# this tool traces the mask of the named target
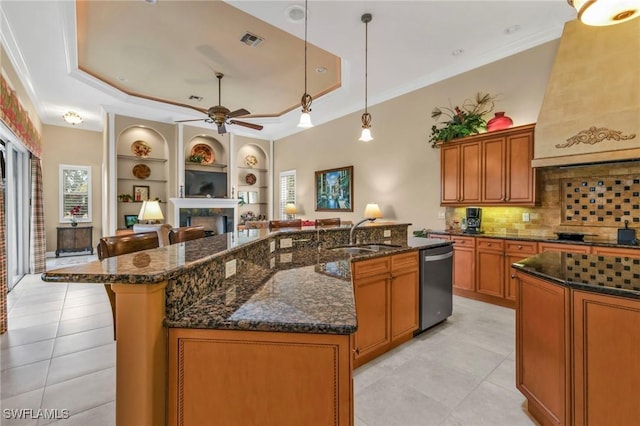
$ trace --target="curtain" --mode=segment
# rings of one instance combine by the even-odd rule
[[[7,330],[8,326],[7,297],[8,293],[7,278],[6,238],[5,223],[4,180],[0,175],[0,334],[4,334]]]
[[[31,208],[30,241],[30,273],[41,273],[45,271],[46,242],[45,237],[44,211],[43,202],[43,189],[41,159],[32,156],[31,163]]]

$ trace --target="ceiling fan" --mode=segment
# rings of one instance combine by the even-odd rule
[[[233,111],[221,105],[221,81],[224,75],[224,74],[217,72],[216,75],[218,79],[219,99],[218,105],[210,107],[206,112],[208,118],[175,121],[178,122],[188,122],[204,120],[206,122],[211,123],[215,123],[218,129],[219,134],[226,134],[226,125],[238,125],[257,130],[262,130],[264,126],[256,124],[235,120],[231,119],[233,118],[247,115],[251,113],[243,108]],[[193,109],[203,112],[204,111],[197,108]]]

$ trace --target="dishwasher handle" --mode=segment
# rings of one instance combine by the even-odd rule
[[[425,255],[424,258],[424,262],[430,262],[437,261],[453,257],[453,251],[444,254],[434,255]]]

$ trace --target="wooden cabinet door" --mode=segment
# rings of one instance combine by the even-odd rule
[[[483,141],[482,148],[482,202],[487,203],[503,203],[505,200],[505,140],[504,136]]]
[[[405,341],[412,337],[414,331],[419,327],[419,252],[412,252],[391,256],[391,304],[390,308],[391,322],[391,337],[392,341]]]
[[[477,202],[481,202],[481,141],[473,143],[466,143],[461,145],[460,157],[461,161],[460,166],[460,195],[461,201],[467,204]]]
[[[358,328],[354,338],[355,348],[355,367],[362,364],[384,352],[391,341],[390,330],[390,277],[388,272],[375,276],[354,280],[355,299]]]
[[[504,262],[503,258],[504,240],[495,239],[477,238],[476,243],[476,292],[485,294],[502,298],[504,295]]]
[[[570,304],[569,289],[528,275],[516,272],[516,277],[518,297],[516,303],[516,387],[527,397],[529,410],[543,425],[570,425],[570,419],[570,330]]]
[[[458,289],[474,291],[475,286],[475,237],[460,237],[454,236],[452,237],[454,253],[453,270],[453,287]]]
[[[640,364],[638,357],[640,350],[640,300],[635,300],[578,291],[573,291],[573,326],[574,422],[575,426],[592,425],[631,425],[638,424],[640,417],[640,407],[638,395],[640,380]]]
[[[441,204],[457,204],[460,200],[460,145],[455,145],[451,146],[441,146]]]
[[[536,200],[536,170],[531,167],[531,161],[533,158],[533,128],[520,134],[509,136],[506,139],[506,193],[505,202],[512,204],[526,204],[533,205]]]
[[[538,253],[537,246],[538,246],[537,242],[510,240],[505,240],[505,264],[504,268],[505,272],[504,278],[505,288],[504,298],[511,300],[516,300],[516,284],[514,274],[514,270],[510,267],[513,263],[534,255]]]

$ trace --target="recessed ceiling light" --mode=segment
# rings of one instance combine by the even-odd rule
[[[152,4],[156,4],[157,2],[157,0],[143,0],[147,3]]]
[[[285,15],[290,22],[297,23],[303,21],[305,16],[305,10],[304,6],[294,4],[289,6],[285,10]]]
[[[327,72],[327,68],[325,67],[318,67],[314,70],[318,73],[325,73]]]
[[[513,25],[508,27],[504,30],[505,34],[507,34],[509,35],[514,33],[520,30],[521,29],[520,25]]]
[[[454,56],[458,56],[464,53],[464,50],[462,49],[456,49],[451,52],[451,54]]]

